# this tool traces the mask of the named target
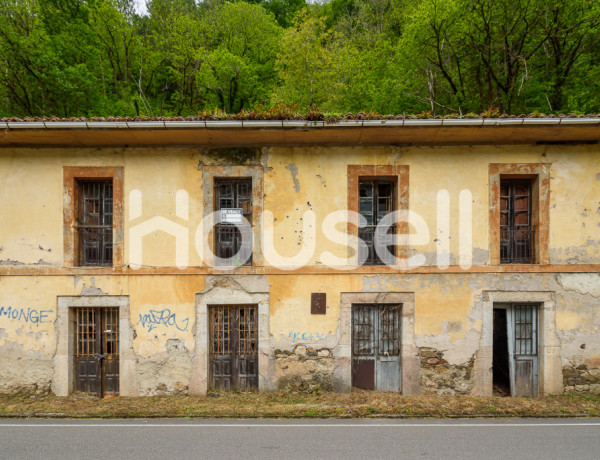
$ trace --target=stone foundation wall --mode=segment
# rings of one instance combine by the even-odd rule
[[[333,391],[334,371],[334,361],[331,350],[327,348],[314,349],[303,345],[297,345],[293,351],[283,350],[275,350],[276,363],[275,374],[275,382],[277,389],[284,391],[313,391],[317,389],[321,389],[325,391]]]
[[[473,374],[473,370],[474,358],[464,365],[450,365],[443,357],[443,352],[439,351],[434,348],[424,347],[419,348],[419,354],[421,365],[421,391],[425,394],[454,395],[465,395],[471,393],[474,385]]]
[[[600,368],[595,368],[589,369],[587,365],[583,364],[576,366],[563,366],[563,377],[565,393],[585,393],[600,394]]]

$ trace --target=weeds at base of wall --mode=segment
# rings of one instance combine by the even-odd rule
[[[122,397],[103,399],[84,394],[80,394],[63,397],[27,394],[11,395],[0,395],[0,417],[88,418],[156,418],[160,417],[197,418],[406,418],[509,417],[600,417],[600,395],[564,395],[541,398],[517,398],[425,395],[405,397],[396,393],[353,390],[352,394],[344,395],[320,391],[312,393],[222,393],[212,392],[204,397],[184,396]]]

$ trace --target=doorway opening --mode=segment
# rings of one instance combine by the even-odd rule
[[[506,309],[498,308],[494,308],[493,313],[493,362],[492,366],[493,374],[493,394],[496,396],[510,396],[510,381],[509,364],[506,313]]]
[[[258,388],[258,309],[256,305],[217,305],[208,307],[209,313],[209,388],[224,391],[250,391]]]
[[[504,396],[537,396],[539,391],[538,387],[539,375],[539,359],[538,320],[539,306],[535,304],[527,304],[508,303],[504,304],[494,304],[493,313],[493,338],[492,365],[494,394]]]
[[[358,388],[369,390],[394,391],[398,392],[401,388],[400,351],[400,344],[401,304],[352,304],[352,386]]]
[[[119,394],[119,308],[115,307],[75,307],[73,311],[73,341],[74,351],[73,355],[74,363],[74,387],[75,391],[91,393],[101,396],[110,396]]]

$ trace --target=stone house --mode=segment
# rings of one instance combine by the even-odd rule
[[[600,168],[600,118],[503,118],[491,119],[341,121],[334,124],[300,121],[0,121],[0,392],[51,391],[62,396],[74,391],[128,395],[203,394],[212,389],[226,390],[322,389],[346,392],[353,387],[417,393],[542,395],[600,391]]]

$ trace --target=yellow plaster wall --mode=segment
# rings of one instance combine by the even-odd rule
[[[486,253],[489,248],[489,232],[488,163],[551,162],[550,249],[553,263],[598,263],[600,252],[598,229],[600,222],[600,179],[600,154],[595,146],[474,146],[430,147],[336,147],[270,148],[264,178],[264,209],[271,211],[276,219],[274,246],[280,254],[288,257],[297,253],[303,241],[302,214],[308,210],[315,211],[317,219],[317,246],[310,264],[321,265],[320,254],[328,250],[339,256],[348,256],[348,251],[344,246],[330,242],[322,235],[321,221],[329,212],[347,208],[347,166],[354,164],[401,164],[410,166],[410,210],[424,217],[429,229],[431,243],[412,248],[427,256],[427,264],[435,264],[436,239],[436,193],[442,189],[448,190],[450,198],[451,263],[458,262],[458,196],[462,189],[470,190],[473,196],[473,247]],[[5,149],[0,152],[0,232],[0,260],[5,264],[48,264],[61,266],[63,260],[62,195],[62,166],[124,166],[125,263],[128,263],[128,229],[154,216],[162,216],[189,228],[189,265],[201,265],[194,241],[196,230],[202,219],[202,175],[198,167],[199,161],[209,164],[212,159],[193,148],[131,149],[110,148],[106,149]],[[156,230],[143,238],[143,266],[175,266],[175,238]],[[129,221],[128,196],[133,189],[142,191],[142,218]],[[178,189],[189,192],[189,221],[175,216],[175,196]],[[297,181],[296,192],[293,172]]]
[[[0,278],[0,307],[16,309],[24,309],[24,314],[14,319],[4,314],[0,315],[0,347],[6,343],[22,344],[24,350],[52,356],[56,347],[55,326],[57,307],[57,296],[92,295],[123,295],[130,296],[130,322],[135,331],[134,350],[140,356],[150,356],[164,352],[167,340],[172,339],[180,340],[189,352],[193,352],[195,348],[195,294],[203,290],[205,285],[203,276],[143,275],[135,276],[45,276],[31,277],[13,276]],[[44,311],[43,322],[35,322],[26,318],[28,308],[36,311],[32,318],[39,317],[39,311]]]
[[[338,327],[340,296],[341,292],[361,292],[363,287],[363,276],[331,275],[325,277],[313,276],[296,276],[274,275],[267,277],[270,284],[270,326],[271,334],[277,341],[284,337],[297,342],[309,342],[322,340],[328,335],[336,335]],[[324,292],[328,295],[326,299],[327,309],[325,315],[311,315],[311,292]]]
[[[514,162],[530,163],[551,162],[550,248],[554,263],[597,263],[600,259],[599,227],[600,223],[600,157],[597,146],[495,146],[465,147],[401,147],[270,148],[264,176],[264,206],[276,217],[275,248],[286,257],[298,252],[302,228],[300,218],[308,208],[317,214],[317,247],[311,263],[320,266],[319,253],[329,250],[342,257],[347,254],[342,246],[336,246],[322,237],[319,221],[331,211],[347,208],[347,164],[405,164],[410,166],[410,209],[420,214],[428,223],[432,241],[435,236],[436,216],[435,199],[438,189],[448,189],[451,201],[451,254],[458,259],[458,195],[463,188],[473,192],[473,246],[487,252],[489,245],[488,163]],[[47,149],[0,150],[0,262],[34,264],[39,262],[62,265],[62,166],[124,166],[125,261],[128,261],[128,229],[157,214],[189,227],[190,265],[201,265],[194,246],[195,231],[202,218],[202,175],[198,167],[199,160],[207,164],[212,160],[193,148],[147,149],[110,149],[75,150]],[[150,275],[108,276],[0,276],[0,306],[51,311],[46,319],[51,321],[40,324],[0,316],[0,344],[15,343],[30,351],[51,355],[55,347],[54,326],[57,295],[79,295],[84,289],[96,289],[108,295],[130,295],[131,322],[135,330],[134,350],[138,355],[147,357],[164,352],[168,339],[179,339],[191,353],[194,349],[194,295],[204,289],[203,275]],[[415,292],[415,335],[448,343],[467,341],[476,347],[474,336],[481,330],[481,319],[474,316],[474,305],[479,291],[490,287],[484,279],[475,286],[470,278],[445,275],[438,278],[393,276],[364,278],[359,275],[267,275],[270,284],[271,334],[276,339],[285,338],[306,341],[302,334],[335,335],[338,327],[340,292]],[[143,265],[172,267],[175,263],[175,239],[158,231],[145,237]],[[556,317],[558,330],[572,331],[593,320],[588,310],[578,313],[562,302]],[[133,189],[142,191],[142,217],[129,223],[127,198]],[[171,325],[158,324],[153,329],[139,323],[146,315],[167,310],[176,317]],[[189,221],[175,216],[175,194],[180,188],[189,192]],[[327,292],[327,315],[310,315],[310,292]],[[434,263],[435,242],[416,249],[430,256],[428,263]],[[558,288],[549,277],[539,281],[544,289],[554,290]],[[294,173],[300,189],[295,192]]]

